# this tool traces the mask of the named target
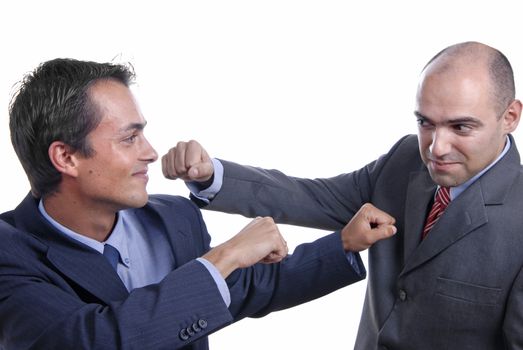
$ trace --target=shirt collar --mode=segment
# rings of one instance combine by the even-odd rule
[[[485,168],[473,177],[462,184],[455,187],[450,187],[450,196],[452,201],[456,198],[471,185],[500,160],[507,153],[511,146],[511,142],[510,137],[507,136],[506,139],[507,140],[504,148],[500,155],[491,163]]]
[[[104,245],[108,243],[117,249],[123,261],[121,261],[124,265],[128,265],[129,260],[129,256],[127,244],[127,239],[124,228],[124,223],[125,211],[121,211],[117,213],[117,221],[111,233],[105,242],[100,242],[96,240],[77,233],[70,229],[62,225],[52,218],[46,211],[43,204],[43,202],[40,198],[38,208],[40,212],[48,222],[52,225],[61,233],[73,239],[82,243],[103,254]]]

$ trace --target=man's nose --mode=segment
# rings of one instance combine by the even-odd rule
[[[142,139],[144,140],[143,145],[142,156],[141,158],[150,162],[155,162],[158,158],[158,154],[156,151],[145,137]]]
[[[451,144],[452,136],[450,132],[445,128],[436,128],[432,134],[432,142],[429,149],[432,155],[436,157],[441,157],[449,153],[452,147]]]

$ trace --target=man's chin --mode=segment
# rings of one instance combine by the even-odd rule
[[[149,195],[146,193],[141,195],[133,198],[129,201],[128,206],[130,208],[140,208],[144,207],[147,203],[149,198]]]
[[[464,182],[459,180],[456,177],[449,174],[444,174],[429,172],[432,179],[436,184],[442,187],[454,187],[459,185]]]

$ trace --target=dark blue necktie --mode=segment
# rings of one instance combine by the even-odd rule
[[[116,270],[119,259],[119,253],[117,249],[111,245],[109,244],[105,244],[103,254],[107,259],[113,268],[114,269]]]

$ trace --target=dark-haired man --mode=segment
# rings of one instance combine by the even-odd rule
[[[165,195],[147,196],[148,165],[157,159],[157,154],[144,136],[146,122],[129,88],[135,74],[125,66],[57,58],[44,63],[25,79],[10,106],[10,126],[12,142],[31,184],[31,192],[15,210],[0,215],[0,234],[0,349],[208,349],[207,335],[245,316],[260,316],[316,298],[363,278],[366,272],[360,259],[350,259],[345,253],[394,234],[393,218],[369,205],[364,206],[359,217],[352,220],[345,230],[297,248],[294,254],[288,257],[286,244],[271,218],[256,218],[233,238],[213,249],[199,209],[186,198]]]

